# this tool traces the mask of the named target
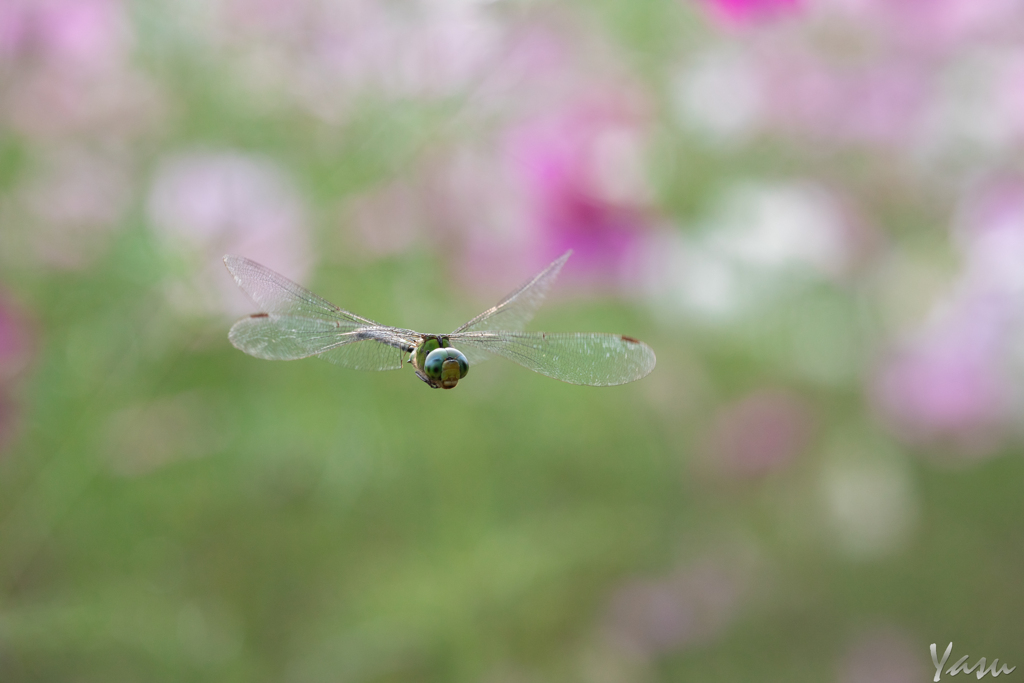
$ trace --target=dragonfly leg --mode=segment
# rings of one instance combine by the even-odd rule
[[[419,378],[424,382],[428,384],[432,388],[438,388],[438,385],[428,378],[422,371],[417,368],[415,374]]]

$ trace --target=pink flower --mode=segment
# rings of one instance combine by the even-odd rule
[[[769,127],[784,131],[797,138],[815,137],[846,144],[864,143],[884,146],[905,145],[917,136],[927,113],[930,74],[914,63],[870,62],[840,67],[831,65],[819,55],[799,50],[783,49],[762,56],[756,68],[760,75],[761,108]]]
[[[1016,0],[832,0],[830,9],[838,11],[840,21],[857,23],[870,28],[891,42],[924,53],[943,51],[954,48],[968,40],[986,38],[999,33],[1021,18],[1021,4]]]
[[[82,149],[63,147],[56,153],[44,156],[35,171],[18,188],[16,195],[30,225],[29,240],[37,256],[48,266],[72,269],[86,266],[103,253],[112,235],[120,227],[133,190],[130,163],[123,155],[104,155]]]
[[[1019,342],[1020,300],[1024,290],[1024,271],[1020,267],[1024,254],[1024,180],[1002,177],[984,182],[968,194],[959,213],[955,239],[963,254],[964,266],[949,295],[935,305],[935,320],[886,357],[874,380],[873,390],[877,403],[892,426],[910,441],[932,444],[942,442],[975,455],[988,453],[1002,440],[1013,420],[1016,377],[1012,374],[1014,349]]]
[[[107,66],[123,58],[128,37],[128,26],[119,0],[7,0],[0,9],[0,58],[29,57],[66,69],[81,70]]]
[[[1024,256],[1024,180],[1010,175],[986,180],[967,195],[959,212],[956,236],[967,260],[965,277],[969,279],[973,287],[1014,298],[1024,291],[1024,271],[1021,267],[1021,260]]]
[[[811,436],[813,423],[810,409],[799,396],[782,390],[764,389],[752,393],[738,401],[721,409],[713,420],[707,442],[707,451],[714,464],[739,476],[757,476],[785,467],[807,447]]]
[[[794,13],[802,9],[803,0],[703,0],[704,4],[708,7],[714,17],[725,24],[735,26],[743,26],[775,19],[785,15]]]
[[[501,43],[497,24],[479,3],[425,3],[391,6],[370,0],[325,3],[317,0],[228,0],[221,4],[211,37],[243,58],[233,60],[243,82],[276,102],[289,93],[299,105],[321,118],[335,122],[347,116],[360,94],[368,92],[396,99],[445,97],[479,85],[480,78],[489,77]]]
[[[894,352],[885,360],[874,380],[873,392],[877,403],[894,429],[909,441],[928,444],[943,443],[974,452],[988,450],[994,441],[998,441],[1009,414],[1012,385],[1006,366],[1006,312],[1000,301],[965,301],[954,316]]]
[[[221,264],[223,254],[232,253],[252,258],[294,279],[300,279],[313,262],[306,225],[306,205],[287,174],[270,160],[229,151],[181,153],[164,160],[157,169],[147,206],[151,227],[169,248],[191,262],[195,270],[182,281],[171,285],[173,302],[186,309],[210,310],[225,309],[233,313],[242,312],[247,305]]]
[[[509,133],[505,149],[507,163],[522,190],[535,251],[547,255],[561,253],[570,248],[576,252],[568,267],[569,273],[585,271],[602,278],[628,279],[652,224],[651,192],[644,169],[644,148],[646,133],[643,117],[633,104],[623,99],[601,98],[579,103],[559,113],[528,122]]]
[[[110,137],[121,139],[151,127],[162,109],[157,90],[150,79],[132,68],[128,58],[132,44],[131,27],[121,0],[6,0],[8,4],[0,7],[0,62],[13,61],[9,76],[0,85],[0,97],[6,105],[0,109],[0,122],[31,138],[50,140],[67,134],[81,134],[92,140]]]
[[[648,658],[710,642],[722,633],[734,617],[748,588],[751,567],[748,558],[723,552],[723,557],[706,556],[690,566],[682,567],[665,577],[627,582],[612,595],[603,623],[603,630],[609,645],[625,655]]]

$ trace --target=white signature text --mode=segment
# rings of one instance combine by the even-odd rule
[[[964,655],[944,672],[953,677],[961,672],[969,674],[976,672],[976,676],[980,681],[987,672],[994,677],[1013,672],[1017,666],[1007,668],[1006,664],[998,666],[998,659],[993,659],[990,666],[986,669],[986,658],[982,657],[971,666],[965,666],[970,655]],[[935,669],[935,675],[933,679],[935,683],[939,682],[943,667],[950,655],[953,645],[951,641],[943,654],[941,662],[938,658],[936,644],[932,643],[930,647],[931,656]]]

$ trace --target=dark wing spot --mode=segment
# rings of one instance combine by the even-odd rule
[[[269,317],[269,314],[265,313],[256,313],[258,314],[253,314],[249,317],[254,318],[264,318]]]
[[[624,341],[632,343],[641,343],[636,339],[628,336],[622,335],[621,338]]]

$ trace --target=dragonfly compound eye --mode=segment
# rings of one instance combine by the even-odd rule
[[[435,337],[426,338],[417,348],[416,353],[416,366],[420,368],[424,368],[427,355],[434,350],[440,348],[441,346],[439,339]]]
[[[442,388],[453,388],[457,382],[468,374],[469,365],[466,357],[463,353],[452,347],[441,347],[433,350],[427,354],[423,364],[423,371],[431,379],[440,383]]]

